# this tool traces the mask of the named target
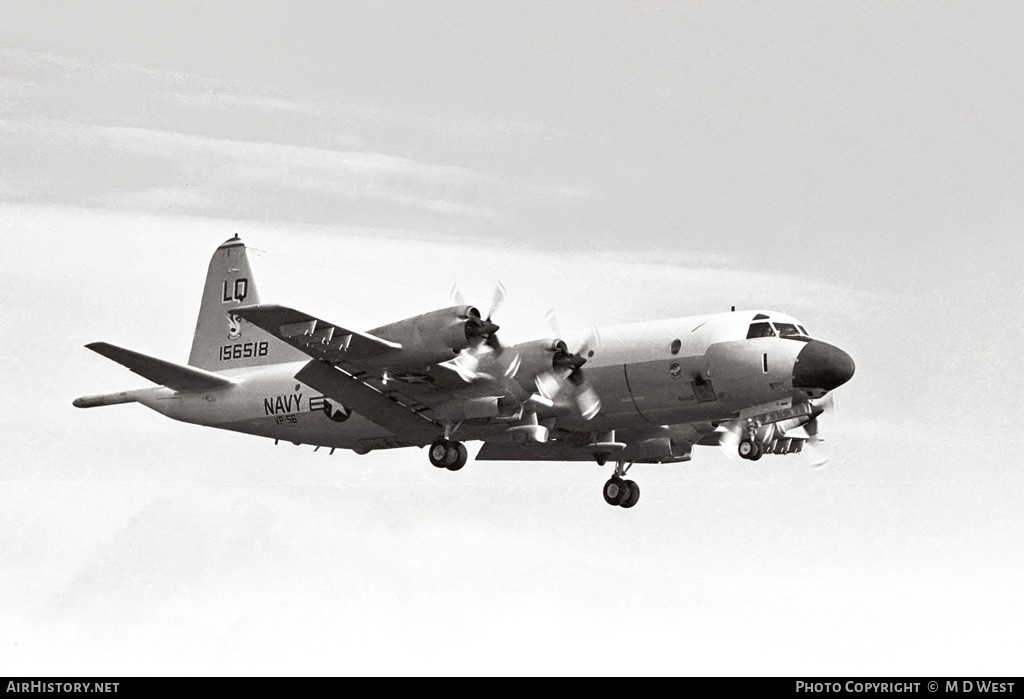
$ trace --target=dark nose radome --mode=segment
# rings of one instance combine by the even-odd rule
[[[817,389],[829,391],[849,381],[855,371],[855,365],[851,357],[844,351],[827,343],[811,339],[800,352],[796,359],[793,371],[793,387],[801,389]]]

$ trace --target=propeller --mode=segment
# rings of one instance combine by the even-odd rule
[[[517,352],[503,356],[505,349],[497,336],[498,327],[491,319],[504,302],[507,292],[500,280],[496,285],[490,307],[485,318],[470,316],[467,320],[467,335],[483,339],[460,354],[450,363],[467,384],[483,377],[503,383],[508,394],[544,405],[551,406],[559,395],[571,390],[573,402],[583,419],[589,420],[597,415],[601,407],[600,399],[581,369],[594,353],[593,348],[599,345],[600,338],[595,328],[575,352],[571,352],[564,341],[557,340],[551,348],[552,356],[551,369],[540,373],[533,379],[538,393],[528,397],[518,383],[513,380],[523,361]],[[561,334],[554,312],[550,310],[547,314],[548,321],[557,336]],[[464,299],[458,287],[453,285],[450,296],[458,303],[463,305]],[[482,363],[486,371],[481,371]]]
[[[738,421],[734,421],[727,425],[723,425],[719,434],[719,446],[728,459],[736,459],[740,458],[737,452],[737,448],[742,438],[742,424]]]
[[[497,280],[492,298],[491,304],[484,323],[492,329],[487,334],[485,342],[494,351],[499,354],[502,352],[503,348],[497,337],[496,331],[500,328],[492,322],[491,319],[496,311],[501,307],[506,295],[506,289],[500,280]]]
[[[596,416],[601,408],[601,402],[596,392],[586,379],[582,368],[594,353],[593,348],[600,345],[600,337],[596,327],[575,352],[570,352],[565,342],[558,339],[552,348],[554,355],[552,361],[552,369],[539,374],[534,378],[538,394],[550,403],[565,390],[570,389],[573,394],[573,399],[581,417],[588,421]],[[546,312],[548,322],[556,336],[561,336],[560,328],[553,308]]]
[[[811,418],[803,427],[808,436],[807,444],[814,453],[811,459],[812,469],[822,469],[829,461],[829,454],[821,447],[825,440],[821,435],[821,426],[818,419],[823,415],[835,412],[836,406],[836,401],[832,392],[820,399],[810,401],[812,407]]]
[[[480,316],[479,311],[471,307],[469,313],[466,317],[465,333],[468,339],[478,339],[495,351],[500,352],[502,348],[501,344],[496,335],[501,326],[493,322],[492,317],[504,301],[506,294],[506,289],[499,279],[496,284],[490,307],[485,318]],[[450,296],[455,303],[461,306],[466,305],[465,299],[458,285],[454,283],[450,290]]]
[[[472,308],[466,320],[465,330],[467,338],[478,341],[462,352],[451,363],[462,379],[468,383],[482,376],[477,370],[484,354],[492,353],[495,359],[500,356],[504,349],[497,336],[500,326],[493,322],[492,317],[502,304],[507,293],[504,285],[498,279],[486,317],[480,317],[479,312]],[[465,299],[457,283],[452,285],[450,292],[451,297],[458,305],[465,305]],[[519,362],[514,362],[516,370]],[[483,351],[485,345],[489,350]]]
[[[458,305],[466,305],[466,300],[459,287],[457,282],[454,281],[449,291],[450,298]]]
[[[468,339],[479,339],[493,348],[492,340],[500,326],[491,321],[490,317],[484,319],[475,314],[479,313],[473,308],[466,321],[465,331]]]

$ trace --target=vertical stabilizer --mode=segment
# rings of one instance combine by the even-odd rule
[[[218,247],[210,262],[191,351],[188,363],[192,366],[211,371],[267,365],[309,359],[305,355],[256,327],[234,316],[231,310],[243,305],[259,304],[260,300],[244,243],[237,235]]]

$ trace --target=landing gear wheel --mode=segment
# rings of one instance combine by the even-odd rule
[[[624,481],[617,477],[613,477],[605,483],[603,490],[603,496],[607,504],[614,506],[618,506],[629,494]]]
[[[468,451],[462,442],[452,442],[449,447],[447,456],[451,458],[454,451],[454,457],[446,460],[445,468],[451,471],[458,471],[466,465],[468,458]]]
[[[757,450],[757,444],[751,440],[744,440],[739,443],[737,450],[740,457],[744,459],[752,459]]]
[[[451,443],[446,440],[436,440],[430,447],[428,454],[429,459],[431,464],[438,468],[446,468],[448,463],[448,454]]]
[[[755,442],[754,445],[755,450],[748,458],[749,460],[756,461],[760,459],[765,453],[765,448],[759,442]]]
[[[626,509],[631,508],[637,504],[640,496],[640,490],[638,485],[633,481],[627,480],[622,484],[626,487],[627,493],[626,497],[619,502],[619,506]]]

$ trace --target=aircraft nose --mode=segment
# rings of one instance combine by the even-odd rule
[[[816,340],[812,340],[798,353],[793,370],[793,384],[794,388],[830,391],[850,380],[855,371],[854,361],[847,353],[835,346]]]

